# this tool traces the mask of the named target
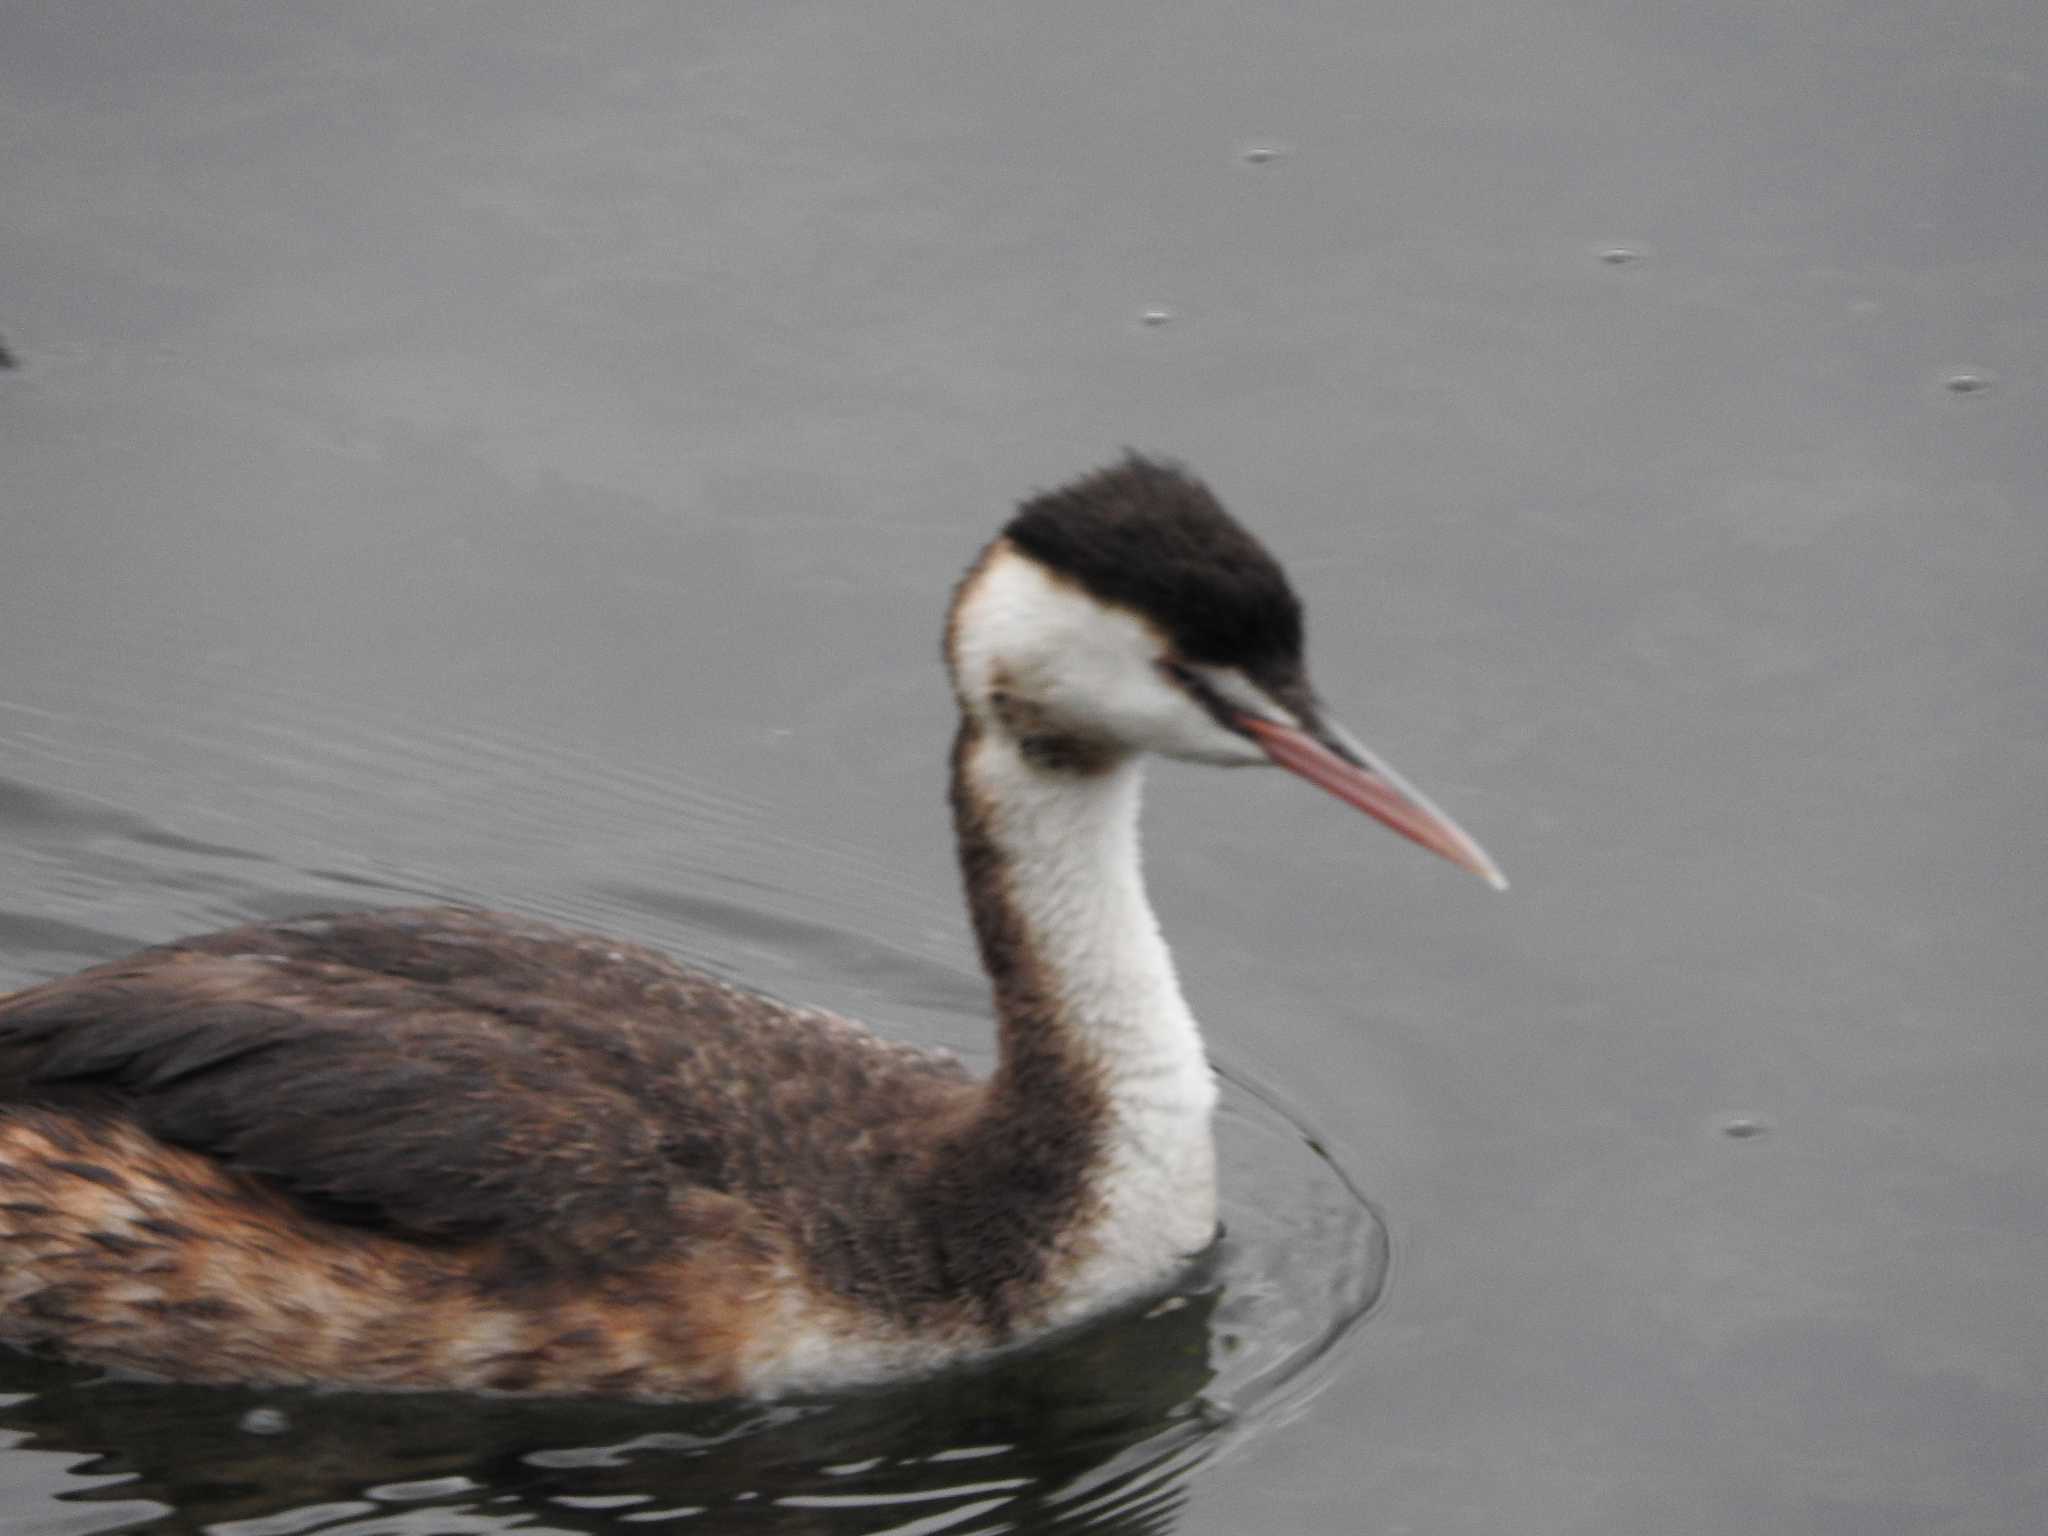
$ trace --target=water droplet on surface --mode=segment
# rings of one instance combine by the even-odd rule
[[[1760,1118],[1747,1115],[1736,1115],[1723,1120],[1720,1129],[1722,1135],[1730,1139],[1743,1140],[1760,1138],[1768,1134],[1770,1127]]]
[[[1951,393],[1964,395],[1982,393],[1990,390],[1995,382],[1991,375],[1982,370],[1972,369],[1960,369],[1948,373],[1943,379],[1943,387]]]
[[[239,1428],[246,1433],[261,1435],[279,1435],[287,1432],[291,1428],[288,1416],[282,1411],[273,1407],[256,1407],[245,1413],[239,1422]]]
[[[1171,323],[1176,317],[1173,311],[1163,306],[1150,306],[1140,313],[1141,323],[1148,327],[1159,327]]]

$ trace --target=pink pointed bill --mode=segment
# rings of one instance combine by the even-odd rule
[[[1328,742],[1296,726],[1244,712],[1236,719],[1274,762],[1377,819],[1400,834],[1483,879],[1497,890],[1507,889],[1506,878],[1483,848],[1450,818],[1385,764],[1339,730],[1323,727]]]

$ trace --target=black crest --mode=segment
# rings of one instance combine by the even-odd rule
[[[1120,462],[1024,503],[1004,532],[1018,548],[1103,601],[1130,609],[1160,625],[1188,660],[1289,674],[1298,668],[1302,645],[1301,607],[1283,571],[1263,546],[1230,515],[1206,486],[1178,466],[1131,453]]]

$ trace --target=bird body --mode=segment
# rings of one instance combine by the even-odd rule
[[[769,1396],[912,1375],[1057,1329],[1161,1285],[1214,1238],[1213,1076],[1142,883],[1137,830],[1143,753],[1228,765],[1278,762],[1492,881],[1499,874],[1465,834],[1322,717],[1301,667],[1299,604],[1273,560],[1183,471],[1135,457],[1026,504],[969,570],[953,597],[945,653],[962,715],[951,758],[951,803],[963,881],[998,1020],[998,1065],[987,1079],[822,1010],[792,1007],[682,966],[648,949],[501,914],[432,907],[261,923],[164,945],[0,1000],[0,1338],[173,1379],[680,1397]]]

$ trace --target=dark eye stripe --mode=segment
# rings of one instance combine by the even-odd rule
[[[1154,663],[1160,672],[1197,702],[1218,724],[1240,735],[1249,734],[1240,722],[1241,708],[1232,704],[1197,671],[1172,657],[1161,657]]]

